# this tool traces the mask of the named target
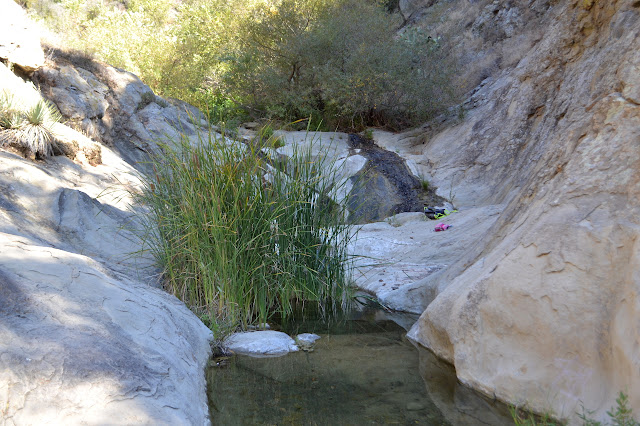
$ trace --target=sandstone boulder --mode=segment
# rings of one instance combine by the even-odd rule
[[[445,288],[447,283],[441,280],[446,271],[460,259],[469,248],[485,237],[492,224],[497,220],[504,206],[484,206],[486,207],[465,209],[439,220],[428,220],[423,213],[403,213],[390,217],[384,222],[365,224],[359,230],[357,237],[350,246],[350,252],[360,257],[356,259],[355,284],[361,289],[374,294],[384,306],[399,311],[420,314],[433,300],[441,289]],[[443,222],[454,226],[444,232],[434,232],[435,224]]]
[[[149,159],[148,154],[152,152],[159,152],[159,144],[179,142],[181,133],[196,143],[199,135],[208,133],[208,124],[203,114],[192,106],[174,99],[164,99],[155,95],[151,89],[133,74],[84,57],[55,50],[52,61],[35,73],[33,77],[44,96],[56,104],[68,124],[95,140],[113,147],[126,161],[142,170]]]
[[[115,276],[91,258],[43,245],[40,241],[0,232],[0,315],[2,322],[0,333],[0,397],[3,402],[2,418],[8,424],[75,423],[148,424],[171,423],[204,424],[207,420],[208,409],[204,392],[205,385],[203,371],[207,360],[209,332],[182,303],[162,291],[121,276]]]
[[[211,333],[180,301],[155,287],[157,273],[150,258],[133,254],[141,248],[130,230],[133,223],[128,192],[140,186],[135,171],[108,148],[104,148],[103,164],[94,167],[73,162],[65,157],[54,157],[43,163],[35,163],[8,152],[0,152],[0,347],[0,399],[3,405],[2,418],[10,424],[103,422],[125,424],[189,423],[204,424],[208,418],[203,371],[208,358]]]

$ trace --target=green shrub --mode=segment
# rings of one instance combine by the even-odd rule
[[[510,407],[510,412],[515,425],[520,426],[563,426],[565,423],[561,421],[555,420],[551,414],[547,413],[540,416],[521,410],[515,407]]]
[[[117,67],[123,68],[136,74],[156,91],[162,92],[163,72],[170,67],[175,53],[174,31],[171,22],[171,9],[175,6],[172,0],[129,0],[125,2],[118,1],[74,0],[29,0],[22,2],[39,16],[47,26],[61,36],[61,43],[65,49],[77,50]]]
[[[616,400],[616,407],[612,407],[612,409],[607,412],[608,416],[612,419],[615,426],[640,426],[640,423],[634,420],[631,407],[628,406],[629,402],[626,393],[620,392],[618,397]]]
[[[633,419],[633,410],[627,405],[629,404],[628,397],[624,392],[620,392],[616,401],[616,406],[607,411],[607,414],[611,420],[611,423],[606,423],[614,426],[640,426],[640,423]],[[587,413],[583,406],[582,412],[579,416],[585,426],[603,426],[602,423],[589,418]]]
[[[260,2],[252,9],[239,16],[235,38],[228,43],[224,61],[226,67],[220,75],[220,90],[247,107],[253,114],[290,121],[315,115],[320,115],[329,127],[359,129],[367,125],[382,125],[397,128],[418,123],[437,113],[451,98],[448,82],[449,71],[441,62],[438,42],[417,30],[407,30],[398,37],[396,32],[397,22],[375,4],[358,0],[315,1],[283,0],[270,6]]]
[[[140,200],[152,213],[140,219],[146,220],[146,232],[143,238],[165,273],[166,287],[201,315],[215,320],[217,330],[257,322],[265,322],[274,312],[286,318],[296,302],[317,301],[326,309],[337,309],[345,306],[349,298],[349,258],[346,248],[353,231],[344,221],[344,209],[329,200],[327,194],[334,189],[334,174],[323,161],[311,159],[310,151],[294,153],[289,163],[280,165],[281,171],[269,166],[259,149],[229,142],[211,133],[192,146],[187,140],[181,140],[176,149],[165,147],[165,152],[152,161],[154,172],[146,177],[146,186]]]
[[[193,104],[205,111],[213,122],[227,124],[243,121],[251,117],[290,122],[309,118],[313,128],[321,124],[325,130],[345,129],[358,130],[368,125],[400,128],[416,124],[436,114],[452,100],[449,79],[451,71],[445,64],[438,42],[419,30],[406,28],[399,35],[400,15],[386,12],[395,7],[392,2],[349,0],[228,0],[187,0],[178,3],[168,0],[93,1],[89,0],[29,0],[23,2],[39,14],[51,28],[62,34],[65,47],[85,52],[113,65],[134,72],[157,93],[166,97],[175,97]]]
[[[606,413],[612,421],[604,424],[594,420],[589,417],[592,412],[587,412],[583,406],[582,411],[578,416],[582,421],[584,426],[602,426],[606,425],[619,426],[640,426],[640,423],[634,420],[632,409],[627,405],[629,404],[628,397],[624,392],[620,392],[616,402],[616,406],[612,408]],[[554,419],[549,413],[542,416],[537,416],[531,413],[524,412],[515,407],[510,407],[510,411],[515,425],[522,426],[551,426],[562,425],[566,423]]]

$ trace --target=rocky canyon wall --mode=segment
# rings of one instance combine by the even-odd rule
[[[409,336],[454,364],[461,381],[491,396],[575,421],[582,405],[602,420],[620,391],[628,393],[632,407],[640,407],[640,149],[640,2],[634,0],[544,1],[463,1],[424,2],[422,10],[412,1],[417,24],[443,35],[445,46],[457,48],[464,71],[459,74],[460,81],[480,81],[465,104],[465,116],[460,122],[420,128],[400,137],[406,157],[415,162],[422,173],[441,188],[442,195],[455,194],[458,206],[465,208],[503,204],[502,213],[484,237],[471,246],[463,257],[425,285],[434,296]]]

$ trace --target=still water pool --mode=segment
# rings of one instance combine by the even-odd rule
[[[317,322],[302,322],[282,329],[289,334],[314,332],[322,336],[311,352],[296,352],[277,358],[256,358],[237,356],[227,359],[218,366],[211,366],[208,371],[210,409],[212,425],[513,425],[508,411],[503,404],[490,401],[458,383],[452,367],[438,360],[427,350],[413,346],[405,337],[405,330],[379,313],[325,325]]]

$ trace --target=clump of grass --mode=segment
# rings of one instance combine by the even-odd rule
[[[211,329],[224,330],[257,322],[265,322],[275,313],[285,318],[293,312],[294,305],[310,301],[319,302],[325,311],[345,307],[350,298],[348,241],[353,235],[350,225],[346,224],[344,208],[331,201],[328,195],[336,189],[335,171],[323,159],[312,159],[310,150],[294,152],[289,161],[278,168],[269,165],[269,160],[260,150],[260,144],[242,145],[210,132],[193,145],[185,138],[173,148],[165,146],[165,152],[152,160],[153,172],[145,178],[145,187],[140,199],[149,209],[144,240],[164,271],[166,288],[184,301],[201,316],[207,316]]]
[[[256,139],[258,146],[264,146],[277,149],[286,145],[280,136],[275,135],[274,124],[270,122],[258,128]]]
[[[53,150],[52,144],[55,138],[54,126],[61,120],[61,115],[57,108],[49,102],[41,98],[31,105],[26,105],[18,101],[12,93],[4,91],[0,95],[0,144],[12,144],[37,157],[46,157],[51,155]]]
[[[584,426],[602,426],[606,425],[621,426],[640,426],[640,423],[633,419],[633,410],[629,406],[628,396],[624,392],[620,392],[616,402],[616,406],[606,412],[611,421],[603,424],[602,422],[596,421],[588,416],[593,412],[587,412],[583,406],[582,411],[578,416],[582,421]],[[567,424],[565,422],[554,419],[552,415],[548,413],[540,416],[521,410],[516,407],[510,407],[510,411],[515,425],[522,426],[559,426]]]
[[[562,426],[567,423],[554,419],[553,415],[549,413],[545,413],[542,415],[538,415],[519,409],[516,407],[510,407],[510,412],[515,425],[520,426]]]

